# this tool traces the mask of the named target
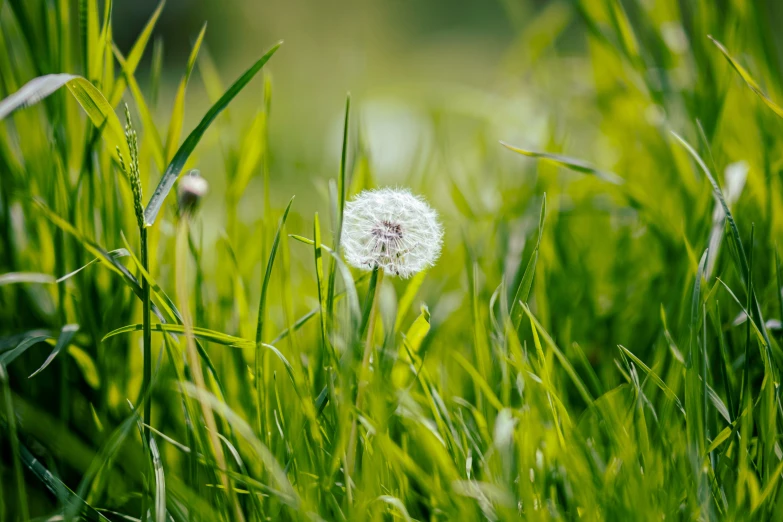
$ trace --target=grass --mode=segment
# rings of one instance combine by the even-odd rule
[[[276,196],[287,186],[269,147],[273,85],[266,71],[286,55],[260,50],[233,84],[225,83],[206,54],[203,29],[194,44],[171,106],[158,105],[164,44],[151,41],[162,3],[125,56],[113,43],[110,1],[0,1],[0,444],[0,520],[483,520],[783,520],[783,409],[780,384],[783,296],[778,245],[783,233],[781,157],[783,81],[775,12],[763,2],[581,1],[551,3],[523,25],[507,59],[531,74],[525,85],[549,111],[542,133],[528,142],[516,134],[495,143],[497,117],[475,93],[445,91],[429,101],[436,137],[406,179],[442,213],[447,235],[439,265],[408,280],[351,270],[340,256],[340,230],[345,199],[380,182],[356,114],[361,98],[346,102],[339,164],[322,166],[336,174],[317,195],[308,180],[294,179],[297,195]],[[199,212],[179,212],[172,190],[183,172],[207,163],[207,157],[222,160],[222,170],[203,171],[213,188]],[[212,106],[184,140],[187,87],[203,81]],[[116,111],[127,101],[138,132],[138,193],[131,174],[132,153]],[[234,103],[257,104],[248,118],[225,110]],[[134,78],[146,54],[153,55],[143,86]],[[260,96],[234,101],[251,84]]]

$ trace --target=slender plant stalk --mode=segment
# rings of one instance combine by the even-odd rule
[[[379,298],[382,285],[384,272],[382,268],[376,268],[377,272],[377,279],[372,299],[370,312],[368,320],[367,334],[357,387],[356,408],[356,414],[353,419],[350,434],[347,458],[347,473],[353,473],[355,467],[356,461],[358,422],[358,413],[363,406],[363,391],[368,382],[370,359],[374,346],[374,336],[378,305]],[[348,481],[345,486],[350,489]]]
[[[142,293],[143,309],[142,313],[143,333],[143,367],[142,396],[144,396],[148,395],[151,379],[151,310],[150,287],[149,282],[146,278],[142,278]],[[138,232],[140,232],[141,254],[141,263],[145,271],[149,274],[149,262],[147,234],[147,230],[143,225]],[[151,396],[147,396],[144,404],[144,429],[145,445],[149,439],[151,418]]]
[[[144,209],[139,164],[139,154],[137,134],[133,126],[129,109],[126,103],[125,108],[126,125],[125,130],[125,136],[130,156],[126,165],[125,159],[117,147],[117,153],[122,170],[127,174],[131,187],[135,213],[140,240],[140,261],[145,273],[150,273],[149,258],[148,235],[143,213]],[[140,396],[144,402],[143,425],[143,446],[150,457],[149,443],[151,420],[151,397],[150,393],[151,377],[151,306],[150,285],[146,277],[142,277],[142,319],[143,341],[143,375]],[[142,520],[146,519],[147,509],[147,491],[141,497]],[[152,471],[148,466],[147,487],[152,482]]]
[[[2,388],[5,404],[5,410],[7,422],[7,435],[10,440],[11,449],[18,497],[18,513],[21,520],[29,520],[29,512],[24,475],[20,454],[20,447],[16,424],[16,420],[8,377],[5,367],[0,362],[0,381],[2,381]],[[3,490],[3,496],[11,492]]]

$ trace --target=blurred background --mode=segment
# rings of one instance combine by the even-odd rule
[[[361,1],[315,2],[311,1],[223,2],[169,0],[154,33],[165,36],[163,80],[159,105],[169,107],[193,43],[204,22],[208,22],[205,45],[226,84],[242,72],[261,53],[278,40],[286,42],[267,70],[273,81],[273,106],[270,126],[271,172],[276,185],[286,193],[297,187],[305,188],[335,173],[339,160],[345,94],[352,92],[356,117],[353,140],[361,133],[370,151],[370,163],[380,184],[402,183],[428,159],[433,148],[441,146],[451,154],[461,143],[448,133],[450,120],[457,119],[463,132],[469,123],[493,149],[498,139],[540,138],[547,120],[552,120],[590,85],[578,57],[584,54],[584,36],[574,10],[567,2],[437,1]],[[121,49],[129,49],[158,3],[146,0],[135,2],[118,2],[115,6],[115,40]],[[185,129],[194,126],[209,104],[202,83],[194,80],[189,87]],[[233,110],[241,119],[263,105],[263,85],[258,82],[241,95]],[[542,67],[533,67],[543,55],[558,58]],[[150,52],[137,73],[143,84]],[[559,70],[556,82],[550,75]]]

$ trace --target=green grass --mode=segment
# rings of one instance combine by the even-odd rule
[[[340,227],[346,197],[380,184],[357,112],[361,98],[346,101],[340,161],[319,166],[337,178],[320,184],[277,170],[269,143],[275,92],[267,71],[286,56],[279,44],[243,52],[254,55],[234,84],[222,79],[206,53],[203,29],[194,42],[171,106],[159,104],[163,43],[150,44],[162,5],[125,55],[113,42],[110,1],[0,1],[0,420],[0,520],[172,520],[176,521],[335,520],[783,520],[783,408],[780,385],[783,301],[779,244],[783,238],[781,39],[775,10],[763,2],[573,0],[548,4],[524,24],[504,60],[525,73],[525,86],[550,112],[536,141],[524,143],[525,131],[496,141],[498,111],[509,110],[512,133],[530,123],[513,119],[514,105],[447,87],[426,101],[436,137],[404,179],[441,212],[447,232],[439,265],[406,281],[352,270],[340,256]],[[199,212],[178,211],[176,179],[198,167],[213,186]],[[117,156],[134,162],[117,110],[128,102],[139,138],[141,202]],[[212,105],[191,132],[187,132],[188,90],[202,81]],[[253,110],[227,112],[236,103]]]

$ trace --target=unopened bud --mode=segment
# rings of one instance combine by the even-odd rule
[[[178,200],[181,214],[182,213],[195,211],[202,197],[206,195],[208,191],[208,182],[200,176],[200,172],[194,169],[180,179],[178,189]]]

